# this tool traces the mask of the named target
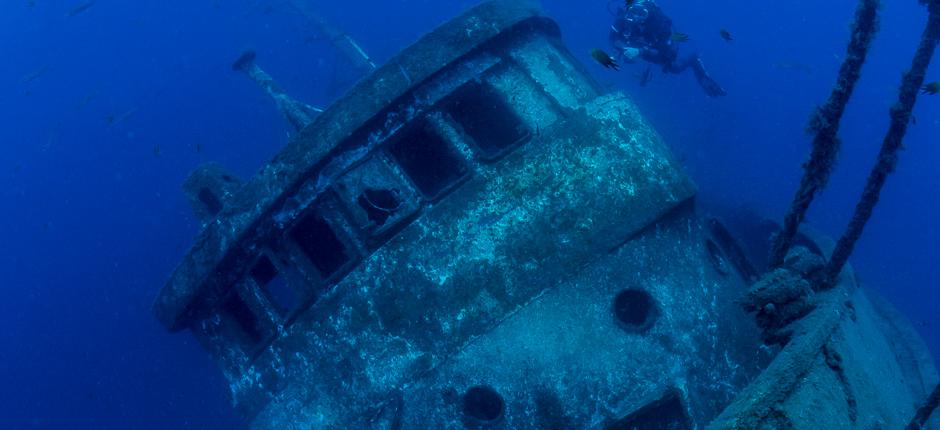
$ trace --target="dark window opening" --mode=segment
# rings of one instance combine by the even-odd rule
[[[457,182],[466,172],[466,168],[459,155],[449,147],[448,143],[428,128],[427,124],[419,124],[409,130],[404,131],[400,137],[389,148],[389,152],[423,194],[429,198],[435,198],[448,187]]]
[[[316,214],[309,214],[300,221],[293,229],[290,234],[301,250],[325,278],[341,268],[350,258],[347,254],[344,246],[330,226],[323,218]]]
[[[365,211],[370,221],[374,222],[377,226],[382,226],[390,216],[391,217],[401,207],[403,203],[399,197],[399,191],[396,189],[373,189],[369,188],[359,195],[357,202],[360,207]]]
[[[497,90],[490,85],[475,80],[466,84],[453,95],[445,108],[450,115],[460,124],[466,134],[471,137],[483,154],[484,158],[496,158],[506,151],[510,147],[528,138],[531,134],[529,129],[522,122]]]
[[[492,387],[486,386],[474,386],[467,390],[462,399],[464,416],[472,423],[477,424],[490,424],[495,422],[502,418],[505,407],[505,403],[503,399]]]
[[[692,430],[691,422],[679,394],[676,390],[670,390],[664,397],[644,406],[625,417],[609,425],[605,426],[605,430]]]
[[[201,188],[198,194],[199,199],[206,207],[210,213],[214,215],[220,212],[222,208],[222,204],[215,194],[211,192],[208,188]]]
[[[627,289],[622,291],[615,297],[613,309],[616,318],[620,326],[627,331],[632,333],[643,332],[649,329],[652,325],[655,319],[657,312],[655,303],[651,295],[645,291],[637,289]]]
[[[278,274],[278,270],[267,256],[261,256],[251,271],[251,275],[259,286],[263,286],[272,281]]]
[[[295,309],[298,303],[297,295],[287,282],[283,276],[278,276],[266,285],[264,289],[270,299],[280,310],[283,313],[289,312]]]
[[[287,282],[284,277],[280,275],[278,269],[267,256],[261,256],[251,271],[251,276],[256,281],[257,285],[263,289],[269,299],[278,307],[281,312],[288,312],[294,309],[297,304],[297,299],[296,294]]]
[[[247,304],[238,293],[232,292],[223,302],[222,307],[223,312],[231,318],[237,325],[240,330],[252,344],[260,343],[263,337],[263,332],[257,317]]]

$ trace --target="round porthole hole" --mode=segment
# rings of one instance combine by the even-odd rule
[[[656,318],[657,311],[655,302],[653,298],[648,292],[638,289],[626,289],[618,293],[614,300],[613,307],[613,312],[619,326],[630,333],[641,333],[647,331],[653,324]]]
[[[470,387],[464,394],[462,398],[463,410],[463,414],[470,423],[479,425],[492,424],[498,422],[503,416],[505,407],[505,403],[503,399],[492,387],[484,385]]]

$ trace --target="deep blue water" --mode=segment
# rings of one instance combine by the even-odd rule
[[[260,64],[295,96],[316,105],[326,105],[351,84],[341,78],[353,72],[301,17],[276,0],[100,0],[82,14],[66,17],[79,0],[7,0],[0,3],[0,114],[0,206],[3,216],[0,226],[0,429],[242,429],[226,398],[225,381],[189,334],[168,335],[150,315],[149,304],[191,242],[198,225],[179,189],[188,172],[204,161],[216,160],[247,178],[286,142],[288,128],[270,101],[251,81],[229,69],[232,60],[245,48],[257,49]],[[854,1],[659,1],[691,41],[682,49],[696,49],[730,94],[721,100],[704,97],[691,76],[656,76],[648,87],[640,87],[634,74],[646,68],[635,64],[613,73],[590,62],[589,49],[606,46],[610,16],[602,1],[544,0],[547,13],[559,21],[568,45],[602,83],[631,94],[664,138],[680,156],[707,198],[751,207],[779,220],[794,190],[809,148],[804,128],[812,108],[827,96],[845,47]],[[891,299],[914,322],[935,353],[940,352],[940,258],[938,222],[940,98],[922,97],[915,111],[918,122],[909,131],[901,161],[852,260],[865,282]],[[901,73],[907,66],[927,14],[915,0],[885,2],[880,32],[842,126],[843,152],[831,184],[810,212],[810,223],[834,236],[842,231],[880,145]],[[441,22],[475,3],[469,0],[403,0],[346,2],[310,0],[325,17],[354,36],[377,61],[382,62]],[[718,28],[727,28],[737,39],[730,44],[718,37]],[[934,66],[927,81],[940,80],[940,68]]]

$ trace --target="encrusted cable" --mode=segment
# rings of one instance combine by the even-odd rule
[[[781,266],[795,236],[816,193],[826,185],[839,151],[840,142],[837,136],[839,125],[847,103],[853,92],[878,26],[878,16],[879,0],[860,0],[857,6],[850,40],[845,58],[840,68],[838,78],[826,103],[818,108],[811,117],[809,130],[815,133],[810,158],[804,165],[804,174],[784,221],[783,228],[774,241],[769,260],[770,268],[776,268]]]
[[[855,245],[880,198],[880,193],[887,178],[895,169],[900,149],[911,117],[911,112],[916,102],[918,93],[923,83],[926,71],[931,61],[940,36],[940,0],[933,0],[928,3],[929,16],[927,24],[909,70],[904,74],[900,88],[898,100],[890,110],[890,126],[885,136],[875,165],[870,173],[866,185],[850,222],[843,235],[839,240],[827,266],[827,280],[831,283],[836,279],[854,249]]]

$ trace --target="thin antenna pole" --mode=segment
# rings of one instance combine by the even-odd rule
[[[376,64],[355,39],[322,17],[310,4],[309,0],[291,0],[290,5],[311,22],[318,31],[324,34],[332,45],[349,61],[364,74],[371,72],[377,68]]]

